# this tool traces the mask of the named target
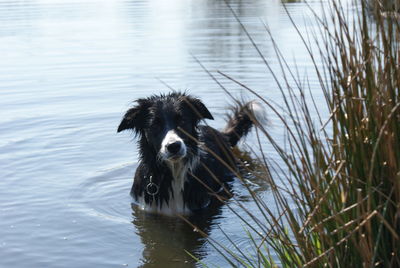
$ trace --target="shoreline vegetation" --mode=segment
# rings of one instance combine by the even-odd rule
[[[400,11],[400,0],[380,1],[353,0],[349,6],[341,4],[339,0],[333,0],[320,5],[323,11],[320,16],[309,6],[320,26],[319,32],[302,34],[287,11],[287,13],[308,51],[325,98],[325,104],[315,102],[307,84],[296,70],[290,70],[266,25],[266,33],[270,37],[283,74],[276,76],[236,14],[232,11],[267,67],[274,76],[283,98],[283,109],[263,98],[249,88],[233,78],[220,72],[219,74],[247,90],[250,95],[255,96],[273,113],[278,117],[287,134],[284,146],[271,136],[263,126],[258,126],[257,131],[260,139],[266,139],[273,147],[280,158],[280,166],[271,160],[261,146],[257,151],[267,176],[263,178],[270,186],[270,193],[275,204],[266,204],[256,193],[249,191],[262,216],[257,218],[243,206],[235,207],[234,214],[246,214],[241,219],[248,235],[248,242],[253,245],[254,252],[244,252],[227,236],[232,245],[224,246],[215,241],[210,242],[232,266],[261,267],[400,267],[400,22],[397,18]],[[328,118],[318,113],[321,105],[325,105],[330,114]],[[310,42],[317,42],[317,48],[311,46]],[[318,42],[315,35],[323,36]]]

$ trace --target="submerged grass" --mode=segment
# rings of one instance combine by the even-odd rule
[[[283,145],[262,126],[258,126],[258,135],[268,140],[281,158],[281,165],[277,165],[265,156],[261,146],[258,153],[268,175],[264,179],[268,181],[275,205],[267,204],[249,188],[250,193],[260,212],[261,218],[254,215],[243,206],[235,209],[235,215],[243,214],[237,210],[242,208],[248,217],[240,217],[248,228],[249,241],[255,248],[251,253],[219,247],[219,251],[230,263],[248,267],[272,266],[294,267],[400,267],[400,26],[396,16],[387,17],[388,7],[393,7],[391,12],[398,12],[398,1],[376,1],[354,0],[351,7],[357,10],[351,13],[336,0],[324,4],[322,15],[313,14],[320,25],[320,32],[302,34],[294,24],[310,55],[330,114],[328,119],[318,113],[319,109],[307,87],[295,70],[291,70],[271,37],[282,75],[276,75],[242,24],[243,28],[274,78],[283,96],[283,109],[258,95],[252,90],[226,74],[220,73],[223,77],[236,83],[256,96],[279,118],[287,134]],[[309,44],[317,34],[321,36],[316,49]],[[270,34],[267,26],[265,31]]]

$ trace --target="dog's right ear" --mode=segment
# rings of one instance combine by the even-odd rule
[[[144,128],[145,123],[147,115],[148,115],[149,109],[148,109],[150,105],[148,101],[145,99],[139,99],[135,102],[139,103],[137,105],[129,109],[125,114],[119,126],[117,131],[118,133],[124,130],[130,129],[135,131],[136,133],[140,132],[140,130]]]
[[[206,107],[201,101],[201,100],[196,98],[190,97],[185,97],[184,100],[187,105],[188,105],[190,110],[194,113],[198,120],[205,119],[209,119],[214,120],[214,119],[210,112]]]

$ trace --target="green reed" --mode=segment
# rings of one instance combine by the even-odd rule
[[[222,76],[236,83],[258,97],[279,119],[286,133],[285,144],[269,134],[268,129],[258,125],[257,132],[260,139],[267,138],[281,159],[280,166],[271,161],[261,147],[257,152],[267,175],[263,178],[268,181],[275,204],[267,204],[249,189],[251,196],[259,209],[261,217],[256,217],[242,205],[233,210],[238,215],[248,215],[241,218],[248,230],[249,243],[253,245],[254,252],[243,252],[233,246],[231,250],[221,245],[214,244],[230,263],[250,267],[270,266],[296,267],[400,267],[400,26],[396,16],[386,16],[389,2],[397,7],[397,0],[380,2],[371,8],[371,1],[355,0],[352,4],[357,10],[350,14],[339,0],[332,0],[324,5],[322,15],[313,13],[320,26],[319,32],[309,33],[298,33],[306,46],[314,66],[330,114],[328,118],[318,113],[320,104],[316,104],[304,79],[299,77],[296,71],[290,69],[271,35],[272,42],[280,65],[280,76],[267,62],[246,29],[236,17],[271,73],[283,97],[283,107],[264,99],[251,89],[233,78],[220,72]],[[316,35],[322,36],[315,50],[310,44]],[[270,34],[267,26],[265,31]]]

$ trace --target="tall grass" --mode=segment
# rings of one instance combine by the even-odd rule
[[[261,125],[257,132],[272,144],[284,164],[280,166],[268,159],[260,146],[259,153],[264,167],[270,175],[265,178],[269,182],[275,205],[266,204],[255,193],[251,193],[263,217],[256,217],[242,207],[252,220],[245,220],[249,230],[249,242],[254,245],[254,252],[250,254],[234,247],[232,251],[221,245],[217,246],[228,262],[250,267],[271,266],[300,267],[400,267],[400,27],[397,18],[385,16],[388,6],[397,7],[396,1],[376,1],[373,8],[364,0],[354,0],[355,13],[348,13],[338,0],[326,3],[320,16],[314,13],[316,19],[321,26],[318,34],[322,36],[316,49],[312,49],[308,35],[298,32],[309,52],[330,114],[328,118],[318,114],[319,108],[308,91],[306,85],[287,64],[271,36],[283,75],[277,76],[249,35],[250,39],[274,77],[284,99],[283,109],[259,96],[249,88],[225,74],[219,73],[257,96],[279,118],[287,133],[286,142],[283,146]]]

